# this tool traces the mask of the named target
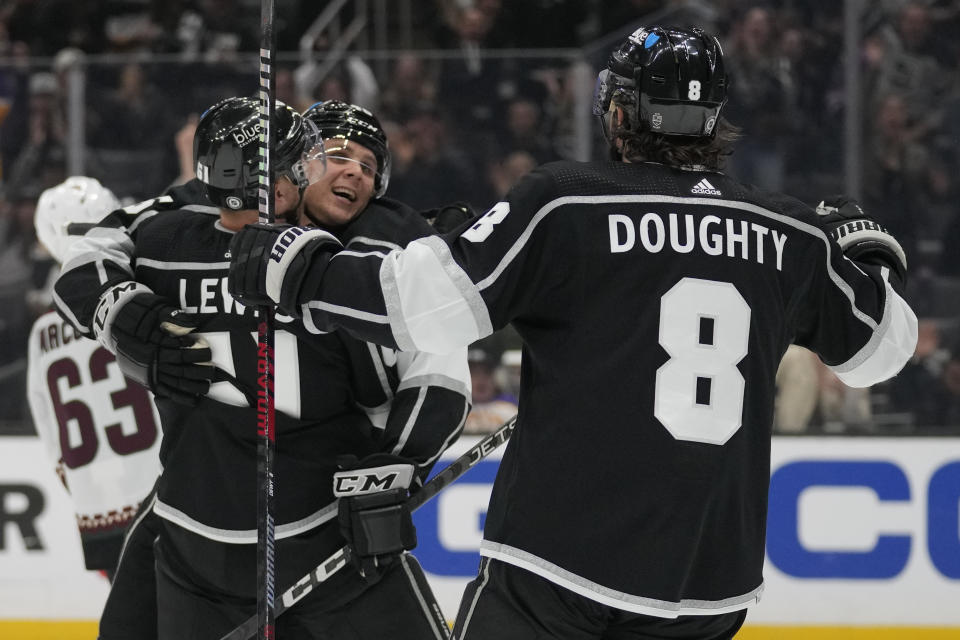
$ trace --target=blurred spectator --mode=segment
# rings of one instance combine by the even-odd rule
[[[498,361],[487,351],[480,348],[471,348],[468,352],[468,360],[471,376],[473,406],[466,420],[463,434],[484,434],[493,432],[517,412],[517,398],[506,392],[499,386],[497,378]]]
[[[538,103],[527,97],[518,97],[509,101],[506,106],[503,122],[504,126],[499,135],[499,148],[506,152],[521,151],[528,153],[540,164],[560,159],[560,157],[553,148],[545,130],[542,118],[542,110]]]
[[[0,320],[0,343],[3,347],[0,351],[0,421],[24,419],[27,414],[25,403],[26,386],[25,379],[28,336],[33,317],[24,301],[25,292],[33,288],[33,265],[31,253],[35,244],[35,235],[33,231],[33,214],[39,193],[29,187],[15,190],[7,189],[4,199],[0,201],[0,306],[3,310]]]
[[[331,49],[338,43],[325,31],[314,40],[312,55],[293,70],[293,79],[298,99],[294,104],[302,103],[309,106],[318,101],[337,100],[355,104],[379,113],[380,91],[379,83],[372,69],[361,57],[350,52],[335,54]]]
[[[323,62],[327,57],[321,52],[294,70],[294,81],[300,102],[309,106],[318,101],[324,100],[338,100],[362,106],[372,111],[377,111],[379,103],[379,85],[371,68],[358,56],[349,55],[329,69]]]
[[[174,146],[177,152],[178,164],[180,170],[178,175],[174,180],[171,186],[183,184],[196,177],[195,167],[193,161],[193,140],[200,114],[193,113],[188,115],[186,121],[181,128],[176,131],[173,138]]]
[[[502,200],[511,188],[525,175],[534,169],[538,164],[535,158],[525,151],[514,151],[492,163],[489,168],[489,176],[496,202]]]
[[[0,167],[3,178],[7,179],[18,154],[29,136],[30,105],[29,84],[30,80],[29,61],[29,50],[23,42],[14,42],[8,39],[6,25],[0,22],[0,57],[9,58],[12,63],[6,66],[0,66],[0,107],[3,111],[0,121]]]
[[[150,0],[150,14],[151,22],[156,28],[156,33],[151,45],[151,50],[158,53],[181,53],[188,59],[195,59],[202,46],[203,19],[191,0]]]
[[[107,2],[79,2],[75,0],[13,0],[0,5],[0,20],[9,26],[11,40],[23,42],[29,47],[31,55],[48,57],[65,47],[78,47],[88,52],[102,52],[105,47],[103,25],[107,22],[111,8],[116,12],[116,7],[109,7]]]
[[[401,54],[394,62],[381,97],[381,111],[386,118],[401,121],[410,117],[420,105],[436,103],[436,85],[432,71],[428,69],[422,58],[412,53]]]
[[[926,208],[928,224],[921,226],[918,232],[920,243],[920,252],[915,257],[915,264],[935,267],[943,262],[945,254],[957,262],[960,262],[953,253],[953,245],[946,243],[944,235],[960,212],[960,181],[957,177],[957,165],[953,164],[949,155],[940,152],[935,148],[928,147],[930,150],[926,181],[927,202],[920,204]]]
[[[577,155],[583,122],[578,112],[578,102],[587,82],[595,82],[596,72],[585,60],[579,59],[536,71],[533,77],[545,90],[544,99],[539,103],[543,111],[542,120],[553,150],[561,158],[573,160],[585,160]],[[591,132],[599,138],[600,134],[599,127],[592,127]]]
[[[154,49],[154,42],[160,40],[163,34],[163,29],[153,18],[151,7],[146,5],[140,7],[128,6],[131,10],[109,16],[105,23],[105,34],[111,50],[115,52],[146,52]]]
[[[726,58],[727,70],[730,75],[729,104],[725,113],[730,121],[744,130],[744,135],[730,161],[730,172],[741,180],[769,190],[779,191],[783,189],[786,144],[790,138],[797,119],[794,111],[796,87],[789,63],[778,48],[779,39],[772,10],[761,5],[747,10],[733,28]]]
[[[873,430],[871,423],[873,415],[869,388],[855,388],[846,386],[824,363],[819,363],[819,412],[823,430],[829,433],[863,432]]]
[[[810,29],[797,22],[783,28],[778,45],[783,63],[792,81],[794,107],[791,111],[792,122],[783,124],[787,152],[784,158],[784,189],[790,194],[843,192],[843,174],[837,169],[843,166],[843,145],[824,144],[824,140],[837,140],[842,138],[843,119],[840,100],[834,105],[830,105],[832,73],[824,71],[833,69],[841,53],[842,39],[824,31]]]
[[[468,158],[459,147],[453,145],[448,136],[446,120],[437,109],[429,105],[424,105],[404,124],[412,153],[404,171],[398,164],[394,169],[390,184],[391,196],[406,203],[419,210],[431,209],[453,201],[467,201],[476,211],[487,206],[480,191],[482,183]],[[391,147],[395,144],[391,137]]]
[[[231,59],[240,51],[258,51],[260,44],[260,23],[259,4],[232,0],[198,0],[198,4],[203,20],[204,27],[203,34],[205,57],[207,61]]]
[[[144,68],[140,63],[130,62],[121,67],[118,74],[116,87],[96,104],[96,109],[91,111],[92,117],[89,142],[95,148],[126,149],[158,146],[168,137],[171,127],[165,98],[148,79]]]
[[[498,11],[500,20],[494,24],[495,30],[500,34],[507,46],[527,48],[572,48],[580,46],[591,37],[596,37],[598,25],[589,19],[592,12],[589,1],[581,0],[525,0],[520,2],[515,1],[502,3],[502,12]],[[477,2],[481,8],[490,2]],[[496,4],[501,6],[501,1],[497,0]]]
[[[791,344],[782,358],[776,376],[777,393],[775,402],[773,430],[777,433],[796,434],[804,432],[808,429],[818,403],[820,366],[817,356],[805,348]]]
[[[867,210],[890,229],[910,256],[916,255],[918,231],[930,222],[924,205],[929,199],[926,188],[930,165],[928,150],[911,136],[908,111],[903,98],[898,95],[886,95],[877,103],[869,135],[864,142],[863,177],[862,186],[863,204]]]
[[[381,123],[389,143],[392,163],[392,169],[391,188],[394,184],[394,176],[403,176],[408,172],[416,157],[417,152],[416,147],[406,127],[398,122],[390,119],[381,119]]]
[[[522,349],[506,349],[501,356],[498,380],[500,380],[499,386],[506,393],[518,399],[520,395],[521,367],[522,363]]]
[[[451,50],[456,56],[442,61],[438,82],[438,92],[442,106],[447,113],[455,115],[458,125],[465,130],[488,127],[492,123],[499,101],[510,97],[515,89],[511,68],[512,63],[500,58],[484,57],[483,50],[489,48],[492,20],[489,14],[473,6],[469,6],[452,13],[451,20],[438,38],[440,47]]]
[[[952,392],[950,386],[955,372],[947,370],[952,355],[942,344],[940,328],[936,320],[920,319],[918,327],[918,341],[914,356],[897,376],[889,381],[887,388],[891,410],[911,414],[914,426],[927,427],[940,427],[950,424],[949,419],[957,419],[956,408],[958,395],[956,387]]]
[[[881,42],[877,54],[875,76],[868,86],[867,102],[873,102],[894,94],[901,98],[908,114],[909,128],[905,133],[911,141],[925,139],[939,124],[942,119],[941,107],[949,87],[949,76],[936,57],[937,46],[931,26],[930,9],[924,2],[906,2],[893,17],[881,29],[878,35]]]
[[[316,101],[309,102],[302,100],[297,91],[294,70],[287,66],[279,65],[275,69],[274,81],[275,99],[283,102],[299,111],[304,111]]]
[[[167,98],[148,80],[143,65],[131,61],[120,68],[116,88],[105,95],[96,108],[89,110],[88,173],[116,193],[142,200],[157,194],[169,183],[172,173],[166,173],[165,159],[174,152],[169,143],[176,126],[167,105]]]
[[[5,183],[18,192],[36,193],[63,180],[66,175],[66,126],[61,108],[61,100],[56,79],[50,72],[36,72],[30,77],[29,84],[28,137],[9,172],[5,176]]]

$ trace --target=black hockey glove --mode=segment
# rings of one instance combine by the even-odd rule
[[[163,298],[154,294],[147,288],[135,283],[126,283],[111,288],[101,296],[95,315],[95,332],[102,343],[115,354],[121,370],[127,377],[147,387],[158,397],[166,397],[181,403],[195,405],[208,390],[215,371],[210,348],[202,338],[187,335],[197,327],[197,317],[171,305]]]
[[[876,265],[889,267],[905,285],[907,272],[907,263],[905,253],[898,241],[883,227],[866,214],[857,202],[842,195],[835,195],[824,199],[816,208],[823,229],[839,244],[845,255],[852,260]]]
[[[261,306],[277,305],[286,312],[299,316],[301,290],[307,277],[320,278],[330,257],[342,247],[341,243],[328,232],[310,227],[296,227],[288,225],[269,225],[257,224],[247,226],[235,235],[231,243],[231,261],[228,279],[228,291],[246,305]]]
[[[377,568],[388,564],[403,551],[413,549],[417,543],[416,533],[407,501],[409,488],[414,478],[416,467],[406,459],[388,454],[374,454],[359,461],[353,456],[344,456],[338,462],[342,470],[334,473],[334,495],[339,498],[339,520],[340,530],[350,549],[350,559],[363,577],[372,580],[377,577]]]
[[[423,211],[420,214],[435,228],[437,232],[443,234],[455,229],[465,222],[476,217],[476,213],[472,209],[468,203],[458,201],[436,208]]]

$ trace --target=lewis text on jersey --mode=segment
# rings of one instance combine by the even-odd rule
[[[698,221],[694,215],[671,213],[664,218],[661,214],[651,212],[645,214],[637,221],[629,216],[621,214],[609,214],[608,224],[611,253],[622,253],[634,249],[639,243],[646,252],[655,253],[670,249],[678,253],[690,253],[696,250],[705,255],[736,257],[764,264],[770,261],[781,271],[787,238],[786,234],[753,222],[709,215],[704,216]]]

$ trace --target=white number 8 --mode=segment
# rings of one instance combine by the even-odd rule
[[[688,99],[694,101],[700,100],[701,96],[701,85],[700,81],[696,80],[690,80],[688,87]]]
[[[659,342],[671,358],[657,370],[654,414],[675,439],[719,445],[724,444],[741,426],[745,381],[736,365],[747,355],[751,315],[751,309],[733,284],[684,277],[661,298]]]
[[[508,202],[498,202],[485,214],[476,221],[469,229],[462,233],[461,237],[471,242],[476,243],[484,241],[494,230],[495,225],[503,221],[503,220],[510,211],[510,207]]]

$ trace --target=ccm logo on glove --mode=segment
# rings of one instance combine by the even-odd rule
[[[353,471],[340,471],[334,475],[334,493],[337,497],[362,495],[386,491],[397,488],[407,489],[412,481],[414,468],[409,464],[398,464]]]

